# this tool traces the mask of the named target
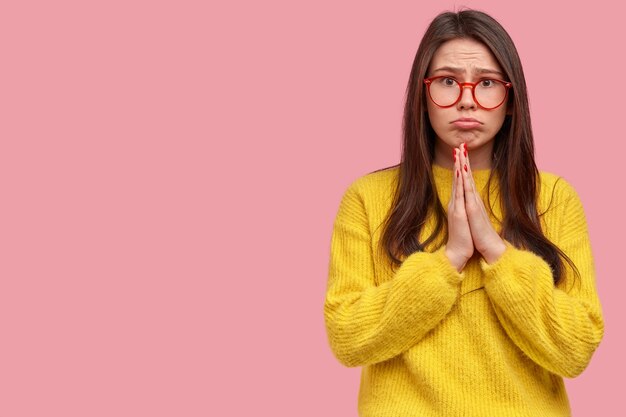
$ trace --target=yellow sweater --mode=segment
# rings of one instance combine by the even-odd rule
[[[577,194],[570,184],[552,174],[541,172],[539,213],[549,210],[541,217],[544,233],[566,253],[578,268],[581,278],[573,285],[573,275],[566,263],[566,277],[555,288],[550,267],[543,259],[529,251],[518,249],[506,242],[507,248],[503,255],[491,265],[478,256],[472,257],[460,274],[450,263],[441,249],[410,254],[393,273],[389,258],[378,249],[384,219],[391,205],[398,171],[397,167],[359,177],[347,189],[340,204],[333,228],[324,315],[330,348],[341,364],[350,367],[362,366],[357,412],[363,417],[475,417],[571,416],[570,407],[562,377],[576,378],[586,367],[605,333],[602,312],[596,289],[594,268],[584,211]],[[434,164],[433,171],[441,203],[447,209],[452,187],[452,171]],[[477,189],[485,191],[489,170],[473,171]],[[428,233],[433,225],[430,218],[423,233]],[[493,226],[499,233],[501,226],[492,218]],[[495,204],[494,212],[500,219],[499,205]]]

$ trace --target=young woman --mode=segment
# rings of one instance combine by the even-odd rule
[[[334,224],[324,315],[330,346],[338,361],[349,367],[363,366],[358,404],[359,416],[482,416],[570,416],[570,408],[562,377],[574,378],[585,369],[603,336],[604,324],[596,289],[593,261],[583,207],[573,187],[559,176],[537,171],[524,75],[514,43],[498,22],[480,11],[464,10],[457,13],[445,12],[436,17],[426,32],[415,57],[408,86],[404,120],[404,140],[401,164],[362,176],[349,186],[343,197]]]

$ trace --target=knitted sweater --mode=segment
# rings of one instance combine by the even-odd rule
[[[329,344],[338,361],[348,367],[363,366],[357,406],[361,417],[475,417],[571,416],[570,407],[562,377],[575,378],[586,368],[604,333],[602,312],[596,289],[594,268],[584,211],[577,194],[570,184],[552,174],[541,172],[538,208],[544,234],[574,262],[580,274],[578,281],[566,263],[565,277],[555,287],[550,265],[533,252],[516,248],[505,240],[506,250],[498,260],[490,265],[475,252],[460,274],[449,262],[442,246],[400,258],[404,262],[393,270],[389,257],[379,249],[383,222],[391,206],[399,167],[364,175],[351,183],[342,198],[333,227],[324,315]],[[439,197],[445,210],[450,198],[453,174],[451,170],[433,164],[432,169]],[[473,171],[476,185],[487,205],[486,186],[490,170]],[[493,227],[500,233],[501,210],[493,192]],[[429,217],[421,236],[428,236],[435,223]]]

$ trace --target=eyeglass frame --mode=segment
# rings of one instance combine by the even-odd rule
[[[446,75],[441,75],[439,76],[434,76],[426,78],[423,80],[426,85],[429,98],[435,105],[441,108],[448,108],[454,106],[461,100],[463,94],[463,90],[466,86],[471,88],[472,96],[475,103],[481,108],[485,110],[493,110],[501,106],[507,99],[510,87],[512,89],[512,83],[510,82],[493,78],[484,78],[474,83],[468,82],[461,82],[452,76]],[[498,82],[504,85],[505,89],[505,95],[502,101],[494,107],[489,108],[482,106],[476,98],[475,93],[475,89],[478,84],[487,79]],[[430,92],[430,88],[432,81],[440,78],[452,78],[459,86],[459,94],[455,102],[446,106],[442,106],[436,103],[432,97]]]

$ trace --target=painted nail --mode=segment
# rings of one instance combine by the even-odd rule
[[[465,165],[464,163],[464,169],[467,173],[468,171],[467,165]]]
[[[464,156],[467,157],[467,150],[464,151]]]
[[[458,179],[459,176],[459,172],[460,171],[456,170],[456,175]]]
[[[467,150],[467,144],[465,143],[463,143],[464,149]]]

